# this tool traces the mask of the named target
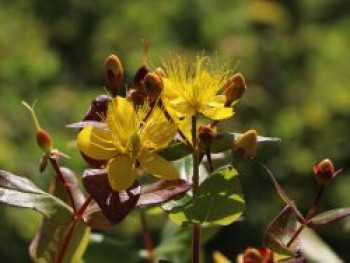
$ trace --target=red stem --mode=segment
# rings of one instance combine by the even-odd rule
[[[58,177],[62,183],[63,185],[66,189],[71,203],[72,209],[73,207],[74,214],[76,214],[76,207],[72,192],[66,180],[61,171],[57,161],[55,158],[49,157],[50,162],[55,170]]]
[[[80,219],[90,204],[93,200],[92,196],[88,196],[88,197],[83,204],[79,209],[76,214],[76,218],[79,219]]]
[[[56,263],[62,263],[65,255],[68,248],[68,246],[73,236],[73,233],[76,226],[77,222],[75,219],[71,224],[69,228],[63,244],[59,254],[57,258]]]

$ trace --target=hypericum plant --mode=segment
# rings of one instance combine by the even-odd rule
[[[258,142],[279,141],[279,139],[259,136],[253,129],[244,133],[220,133],[217,129],[219,122],[234,115],[233,108],[244,94],[246,87],[243,75],[214,64],[209,57],[199,56],[192,62],[180,56],[171,57],[154,71],[146,67],[147,50],[142,65],[137,71],[124,98],[119,94],[123,81],[123,68],[118,56],[110,55],[105,62],[105,76],[108,93],[95,98],[82,121],[67,126],[80,130],[77,136],[77,145],[82,156],[90,167],[83,172],[82,183],[88,195],[84,195],[72,170],[60,166],[59,159],[66,156],[54,147],[54,139],[39,124],[33,106],[23,103],[30,112],[36,127],[36,140],[44,153],[39,168],[42,173],[50,163],[57,175],[48,192],[41,190],[28,179],[0,170],[0,202],[14,206],[33,209],[44,215],[42,225],[30,246],[30,256],[34,262],[81,262],[92,230],[105,230],[120,222],[136,208],[140,214],[147,257],[150,262],[166,259],[157,254],[147,229],[146,210],[150,207],[160,207],[176,225],[192,226],[192,262],[200,263],[201,228],[211,225],[228,225],[240,218],[245,208],[245,202],[238,174],[231,162],[221,167],[215,167],[212,158],[212,154],[231,152],[234,160],[237,156],[255,158]],[[296,260],[300,255],[297,248],[291,249],[303,228],[333,222],[350,214],[350,207],[315,216],[316,208],[325,187],[336,174],[330,161],[326,160],[315,166],[315,174],[320,180],[320,190],[307,216],[303,217],[295,205],[279,185],[270,172],[271,177],[281,198],[288,206],[269,226],[264,247],[260,249],[248,248],[242,257],[243,262],[275,262],[278,253]],[[154,176],[152,183],[145,183],[144,177]],[[216,254],[215,261],[226,260],[221,254]],[[285,244],[285,237],[290,235],[290,240]],[[300,225],[296,230],[298,220]]]

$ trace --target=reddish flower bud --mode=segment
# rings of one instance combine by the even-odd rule
[[[243,257],[243,263],[273,263],[273,253],[270,249],[266,248],[258,248],[260,249],[252,248],[248,247],[244,252]]]
[[[244,95],[246,88],[245,80],[243,75],[240,73],[236,73],[230,78],[224,86],[224,95],[226,96],[226,100],[225,105],[228,106],[232,104],[232,102],[233,102],[239,99]]]
[[[141,66],[137,71],[134,76],[133,82],[136,87],[140,86],[143,81],[145,77],[149,72],[149,69],[145,66]]]
[[[206,145],[210,145],[210,144],[217,135],[214,131],[213,129],[208,126],[200,126],[198,132],[199,130],[199,136],[200,142]]]
[[[160,95],[163,90],[163,83],[162,79],[158,74],[151,72],[146,75],[144,79],[144,84],[145,90],[147,94],[148,99],[152,102],[156,101]]]
[[[121,63],[119,59],[116,55],[111,55],[106,58],[105,63],[105,75],[106,85],[108,89],[112,92],[113,96],[117,96],[119,88],[122,82],[123,76],[123,68]]]
[[[50,153],[53,149],[53,141],[51,137],[46,131],[42,129],[38,129],[36,132],[36,138],[38,146],[46,153]]]
[[[333,178],[335,175],[333,163],[328,159],[325,159],[314,165],[314,173],[317,178],[323,182],[326,182]]]
[[[134,106],[140,106],[144,105],[145,99],[146,99],[146,95],[142,90],[138,89],[132,89],[128,91],[126,95],[127,100],[133,103]]]

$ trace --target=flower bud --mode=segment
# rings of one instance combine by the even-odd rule
[[[144,79],[144,86],[149,100],[152,102],[156,101],[160,95],[163,89],[163,82],[161,77],[155,73],[151,72],[146,75]]]
[[[333,178],[335,176],[333,163],[328,159],[325,159],[314,165],[314,174],[317,178],[323,182],[326,182]]]
[[[153,71],[155,72],[155,73],[161,77],[165,77],[166,74],[165,73],[164,69],[160,67],[159,67]]]
[[[148,68],[145,66],[141,66],[137,71],[134,76],[133,82],[136,87],[139,87],[143,81],[145,77],[149,72]]]
[[[36,132],[36,138],[38,146],[46,153],[50,153],[53,149],[53,141],[51,137],[46,131],[42,129],[38,129]]]
[[[216,134],[213,130],[213,129],[208,126],[200,126],[199,129],[199,136],[200,142],[206,145],[210,145],[213,140],[216,136]]]
[[[107,87],[112,93],[115,97],[118,93],[119,88],[122,82],[123,76],[123,68],[121,63],[119,59],[116,55],[111,55],[106,58],[105,63],[105,78]]]
[[[233,146],[233,150],[236,151],[245,158],[252,158],[256,156],[258,137],[256,130],[250,130],[246,132],[239,138],[235,142]]]
[[[128,91],[126,95],[126,99],[131,102],[132,102],[134,106],[140,106],[144,105],[145,99],[146,99],[146,95],[142,90],[138,89],[132,89]]]
[[[225,104],[226,106],[230,106],[233,102],[239,99],[244,95],[246,88],[245,80],[243,75],[240,73],[236,73],[230,78],[229,79],[224,86],[224,95],[226,96],[226,100]]]
[[[105,118],[108,107],[108,103],[112,100],[111,99],[109,96],[105,95],[99,95],[91,102],[90,107],[83,119],[85,121],[99,121],[97,122],[103,121],[103,118],[104,116]]]
[[[273,263],[273,253],[270,249],[266,248],[258,248],[260,249],[252,248],[249,247],[244,251],[243,256],[243,263]]]

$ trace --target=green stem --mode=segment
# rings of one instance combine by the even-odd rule
[[[197,125],[196,121],[197,121],[195,116],[193,116],[192,119],[192,137],[193,153],[192,158],[193,156],[193,175],[192,179],[193,189],[193,198],[196,194],[199,186],[199,153],[197,141]],[[192,236],[192,263],[199,263],[200,261],[200,241],[201,231],[200,224],[195,224],[193,225]]]

